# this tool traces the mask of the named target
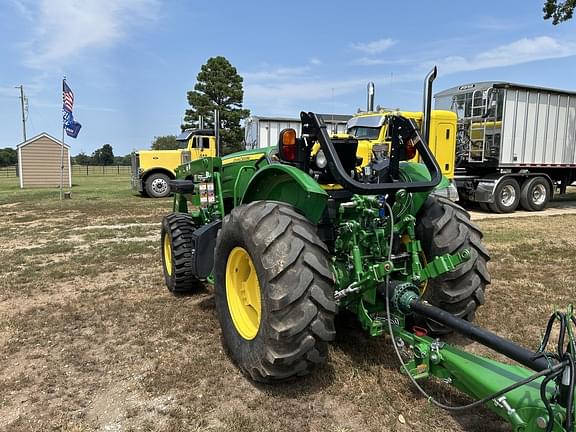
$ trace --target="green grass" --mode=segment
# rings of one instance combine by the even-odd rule
[[[238,371],[222,348],[211,287],[189,296],[174,297],[165,290],[159,255],[159,222],[171,209],[171,199],[149,199],[131,194],[128,177],[76,177],[71,199],[60,202],[57,188],[20,190],[16,179],[0,179],[0,321],[0,429],[21,432],[50,430],[71,431],[120,430],[179,431],[303,430],[326,431],[405,431],[490,432],[510,430],[509,426],[483,407],[464,415],[452,415],[436,409],[414,391],[400,371],[387,338],[369,338],[356,323],[339,319],[337,340],[330,348],[330,362],[309,377],[273,386],[254,385]],[[477,312],[476,323],[530,348],[537,346],[548,317],[555,305],[563,307],[575,298],[576,260],[576,215],[487,220],[479,221],[492,257],[489,266],[492,277],[484,306]],[[469,401],[446,385],[430,382],[425,385],[433,394],[455,405]],[[490,352],[473,344],[464,349],[491,357]],[[397,421],[401,413],[407,424]]]
[[[161,206],[170,207],[172,198],[156,199],[144,198],[133,192],[130,187],[130,178],[127,176],[89,177],[75,177],[74,182],[71,189],[65,187],[64,191],[70,190],[72,194],[72,199],[60,200],[60,188],[29,188],[21,189],[17,178],[0,178],[0,205],[17,204],[11,209],[56,209],[71,210],[76,209],[83,211],[99,208],[98,213],[106,213],[106,209],[112,209],[116,212],[123,208],[140,208],[147,209]]]

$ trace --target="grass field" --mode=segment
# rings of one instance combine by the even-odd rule
[[[71,200],[58,201],[58,190],[19,190],[15,179],[0,179],[0,262],[0,431],[201,431],[507,431],[512,429],[484,408],[456,416],[430,406],[400,373],[387,338],[370,339],[352,322],[338,322],[338,339],[331,347],[329,363],[310,378],[276,386],[254,385],[239,373],[222,350],[211,287],[190,297],[173,297],[165,290],[159,256],[159,223],[172,201],[145,199],[130,194],[128,177],[76,178]],[[477,312],[477,323],[528,347],[536,348],[548,316],[556,304],[561,308],[576,297],[576,216],[547,217],[480,221],[492,259],[489,266],[494,280],[488,289],[486,305]],[[468,400],[441,383],[430,382],[425,386],[440,399],[456,404]],[[482,347],[467,343],[466,350],[492,355]],[[452,337],[452,342],[466,344],[462,339]]]

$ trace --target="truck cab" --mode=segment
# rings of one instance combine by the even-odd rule
[[[188,129],[176,138],[180,148],[173,150],[140,150],[132,154],[132,175],[131,182],[133,191],[138,192],[142,195],[157,198],[167,197],[171,192],[168,180],[175,179],[175,171],[177,167],[187,162],[205,157],[216,157],[216,139],[213,129]]]

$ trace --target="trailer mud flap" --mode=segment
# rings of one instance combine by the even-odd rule
[[[192,233],[192,270],[195,276],[199,279],[206,279],[212,272],[214,264],[214,251],[216,243],[216,238],[219,230],[222,224],[222,220],[218,220],[199,228]]]

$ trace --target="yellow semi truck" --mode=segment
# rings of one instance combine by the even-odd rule
[[[174,150],[140,150],[132,154],[132,176],[131,180],[132,190],[144,196],[159,198],[168,196],[170,192],[169,180],[175,178],[175,169],[180,165],[189,161],[205,157],[215,157],[217,150],[217,140],[213,129],[188,129],[176,138],[181,148]]]
[[[457,124],[457,116],[454,112],[446,110],[432,110],[429,105],[424,106],[424,111],[430,111],[428,131],[422,130],[427,127],[421,123],[426,116],[422,112],[402,111],[378,107],[374,110],[374,83],[368,83],[368,94],[367,111],[356,114],[349,119],[346,126],[346,133],[352,136],[358,140],[358,157],[362,158],[362,165],[366,165],[372,160],[375,148],[380,148],[386,153],[390,152],[387,147],[390,142],[388,134],[388,129],[385,124],[387,117],[391,112],[396,112],[404,117],[412,119],[423,132],[425,138],[438,163],[442,174],[451,181],[450,187],[437,192],[454,201],[458,201],[458,192],[454,183]],[[427,81],[436,78],[436,68],[427,76]],[[419,157],[415,152],[410,161],[418,162]]]

